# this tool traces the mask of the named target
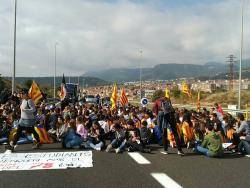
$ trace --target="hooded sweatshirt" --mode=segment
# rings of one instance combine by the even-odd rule
[[[223,154],[222,140],[221,140],[220,136],[213,131],[212,131],[206,135],[202,143],[202,147],[207,148],[209,149],[209,153],[214,156],[218,156]]]

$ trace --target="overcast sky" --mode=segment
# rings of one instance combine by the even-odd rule
[[[16,58],[17,70],[17,76],[53,76],[54,52],[54,46],[57,41],[57,71],[58,75],[64,74],[77,77],[87,71],[121,67],[139,67],[139,61],[143,62],[143,67],[151,67],[157,64],[170,63],[188,63],[203,64],[209,61],[224,62],[229,54],[233,54],[239,58],[240,38],[240,0],[18,0],[17,23],[17,54]],[[13,56],[13,5],[14,0],[0,0],[0,74],[11,75]],[[249,1],[245,1],[245,44],[244,58],[249,57],[250,49],[250,26]],[[139,49],[144,51],[140,60]]]

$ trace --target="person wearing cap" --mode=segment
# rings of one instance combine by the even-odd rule
[[[36,141],[35,142],[33,148],[36,149],[40,147],[41,146],[39,136],[37,132],[35,131],[34,126],[36,121],[35,118],[34,114],[36,110],[34,102],[29,98],[28,91],[27,89],[23,89],[21,93],[20,92],[20,96],[22,100],[20,107],[21,111],[21,118],[17,126],[17,132],[15,137],[14,138],[7,147],[6,149],[11,149],[9,150],[14,151],[14,149],[16,146],[17,142],[19,139],[21,135],[22,131],[24,131],[24,130],[34,135]]]
[[[206,124],[205,128],[206,132],[206,136],[205,136],[203,141],[201,145],[197,145],[194,149],[195,152],[198,153],[203,154],[208,157],[222,157],[223,153],[222,141],[220,136],[214,131],[214,127],[211,121],[207,121]]]

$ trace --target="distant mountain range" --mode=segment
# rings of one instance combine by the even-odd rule
[[[86,76],[82,76],[80,77],[79,78],[79,85],[85,87],[97,86],[106,85],[110,83],[99,78],[92,77]],[[48,85],[53,86],[54,82],[54,77],[16,77],[16,83],[19,84],[23,84],[25,81],[30,80],[34,80],[40,85]],[[66,81],[66,83],[78,83],[78,77],[65,77]],[[56,77],[56,85],[59,87],[62,81],[62,77]],[[10,78],[6,78],[10,80],[12,79]]]
[[[142,68],[142,80],[167,80],[181,78],[193,78],[206,77],[211,78],[215,77],[219,75],[225,75],[229,70],[228,64],[224,64],[215,62],[208,62],[203,65],[189,64],[161,64],[157,65],[152,68]],[[117,81],[117,82],[134,81],[139,81],[140,70],[137,68],[133,69],[119,68],[111,69],[99,71],[92,72],[88,72],[83,76],[93,76],[105,80],[112,82]],[[250,69],[250,59],[243,60],[243,69]],[[234,71],[238,71],[239,61],[237,61],[234,66]]]

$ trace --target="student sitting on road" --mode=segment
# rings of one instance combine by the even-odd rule
[[[81,147],[82,141],[81,136],[76,133],[76,123],[74,119],[71,119],[69,123],[69,126],[65,136],[63,139],[62,146],[63,144],[63,148],[73,148],[77,149]]]
[[[148,129],[148,125],[147,121],[142,121],[141,128],[139,129],[140,133],[141,140],[143,145],[145,146],[149,144],[151,136],[151,133],[149,127]]]
[[[88,131],[84,123],[83,117],[82,116],[78,116],[76,119],[77,132],[81,137],[83,141],[86,141],[87,140],[88,132]]]
[[[213,130],[214,126],[213,126],[212,122],[208,121],[207,120],[205,128],[206,130],[206,135],[201,145],[197,145],[194,151],[195,151],[198,153],[200,153],[205,155],[208,157],[221,157],[223,154],[222,141],[219,135]]]
[[[150,149],[146,148],[145,147],[142,142],[141,140],[140,133],[139,129],[137,128],[135,128],[134,124],[129,125],[131,126],[127,132],[126,146],[128,151],[130,152],[139,151],[145,153],[150,153],[151,151]]]
[[[67,132],[69,127],[70,117],[71,116],[66,116],[64,120],[63,117],[59,116],[58,119],[56,126],[57,127],[56,132],[56,140],[59,142],[61,142],[64,137],[65,136]]]
[[[110,152],[112,150],[110,149],[116,148],[116,153],[119,153],[120,152],[120,148],[119,148],[124,141],[125,137],[125,132],[122,126],[118,123],[116,123],[113,128],[115,131],[115,139],[107,146],[106,151],[106,152]]]
[[[87,142],[85,146],[86,148],[90,148],[98,151],[102,151],[101,150],[104,146],[104,131],[102,127],[101,129],[100,123],[99,125],[98,121],[95,121],[90,129],[89,137]]]

